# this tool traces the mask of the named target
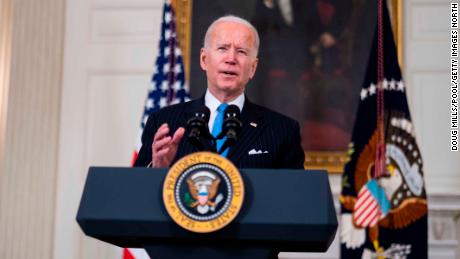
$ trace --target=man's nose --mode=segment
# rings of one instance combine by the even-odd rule
[[[231,47],[227,53],[225,61],[225,63],[230,64],[235,64],[236,62],[236,54],[237,54],[235,49],[232,48]]]

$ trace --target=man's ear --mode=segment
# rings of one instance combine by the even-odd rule
[[[203,70],[206,70],[207,66],[207,61],[206,50],[203,48],[201,48],[200,53],[200,65]]]
[[[251,80],[254,77],[258,63],[258,58],[255,58],[255,59],[252,64],[251,67],[251,69],[249,77]]]

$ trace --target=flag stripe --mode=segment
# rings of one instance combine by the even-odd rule
[[[375,216],[370,222],[369,225],[370,227],[375,226],[378,222],[378,221],[381,217],[382,213],[379,211]]]
[[[365,216],[363,219],[362,224],[364,226],[369,226],[369,222],[377,215],[379,210],[378,205],[376,202],[374,205]]]
[[[360,210],[358,209],[362,207],[364,202],[368,201],[371,195],[371,194],[367,189],[367,188],[362,192],[360,193],[364,194],[360,197],[359,196],[357,202],[355,206],[355,211]]]
[[[372,202],[375,202],[375,200],[372,195],[368,192],[369,193],[363,201],[359,207],[355,207],[355,212],[357,215],[361,215],[369,207]]]
[[[370,216],[375,214],[378,210],[378,204],[374,199],[370,205],[369,203],[369,205],[364,212],[357,217],[357,224],[360,225],[365,225],[366,221]]]

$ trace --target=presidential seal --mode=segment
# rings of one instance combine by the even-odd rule
[[[241,209],[244,197],[244,185],[240,174],[236,167],[227,159],[217,154],[208,152],[197,152],[184,157],[175,163],[171,168],[166,176],[163,187],[163,199],[167,212],[175,222],[183,228],[193,232],[202,233],[206,233],[216,231],[224,227],[234,220]]]

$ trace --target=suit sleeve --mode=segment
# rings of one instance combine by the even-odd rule
[[[148,119],[146,125],[142,134],[142,145],[137,158],[133,166],[136,167],[146,167],[152,160],[152,151],[151,147],[153,142],[154,135],[158,128],[156,124],[156,120],[154,114],[152,114]]]
[[[300,127],[297,121],[292,126],[291,131],[287,133],[287,140],[284,145],[283,150],[285,150],[286,154],[283,158],[281,162],[281,168],[304,169],[305,154],[301,146]]]

